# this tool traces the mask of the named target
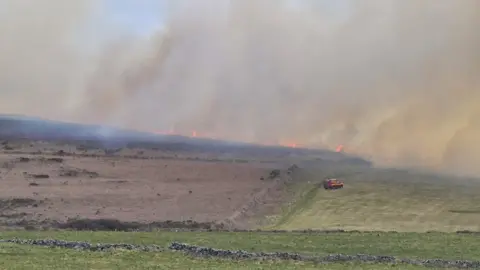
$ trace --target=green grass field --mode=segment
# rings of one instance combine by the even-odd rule
[[[344,189],[339,190],[327,191],[318,186],[318,181],[324,175],[311,173],[302,183],[292,187],[294,194],[294,203],[285,206],[283,212],[274,219],[275,223],[268,228],[285,229],[328,229],[369,230],[417,232],[434,231],[480,230],[480,182],[467,182],[463,180],[448,180],[434,176],[397,173],[399,174],[361,173],[347,175]]]
[[[170,232],[135,233],[113,232],[83,232],[55,231],[30,232],[25,231],[1,232],[0,238],[6,239],[16,237],[20,238],[39,239],[51,238],[74,241],[86,241],[96,243],[121,243],[156,244],[167,247],[172,241],[176,241],[217,248],[272,252],[277,251],[295,252],[308,255],[323,255],[339,253],[352,254],[392,255],[403,258],[434,258],[480,260],[480,253],[477,249],[478,237],[471,235],[464,235],[441,233],[356,233],[312,234],[290,233],[279,234],[265,233],[248,233]],[[205,259],[195,258],[181,253],[168,251],[159,253],[127,251],[97,252],[78,251],[65,249],[6,244],[1,244],[0,248],[1,258],[0,269],[191,269],[307,269],[311,268],[340,269],[423,269],[416,266],[349,263],[335,263],[316,265],[310,263],[255,261],[237,261],[217,259]]]
[[[395,266],[353,263],[340,263],[317,265],[310,263],[279,262],[259,261],[237,261],[217,259],[199,259],[177,253],[170,252],[156,253],[143,253],[128,251],[118,251],[106,253],[98,253],[56,249],[37,248],[33,247],[1,246],[0,253],[1,258],[0,265],[0,269],[117,269],[217,269],[221,270],[226,269],[338,269],[370,269],[374,270],[387,269],[426,269],[418,266],[402,265]]]

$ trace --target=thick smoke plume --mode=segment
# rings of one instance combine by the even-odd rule
[[[381,165],[416,166],[451,172],[480,174],[480,76],[480,30],[480,2],[476,0],[423,0],[349,1],[348,15],[343,19],[334,18],[317,6],[317,1],[235,0],[175,1],[176,5],[170,10],[166,27],[148,38],[137,38],[114,28],[104,32],[102,48],[93,55],[74,34],[79,32],[99,9],[100,2],[47,0],[41,1],[6,1],[8,13],[3,14],[0,58],[3,72],[0,76],[3,112],[30,114],[64,120],[109,124],[145,130],[174,130],[179,133],[191,131],[229,139],[258,142],[289,142],[332,149],[342,143],[347,151],[367,157]]]

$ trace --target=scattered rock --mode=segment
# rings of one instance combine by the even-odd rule
[[[295,164],[294,164],[290,166],[287,170],[292,172],[298,169],[299,167]]]
[[[271,179],[273,179],[279,176],[280,174],[280,170],[276,169],[274,170],[273,170],[270,172],[269,177]]]

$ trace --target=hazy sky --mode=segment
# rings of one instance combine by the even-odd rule
[[[106,0],[105,12],[108,19],[112,22],[123,26],[126,28],[138,33],[149,33],[159,27],[163,22],[162,20],[165,16],[167,0]]]
[[[172,5],[174,0],[110,0],[105,0],[105,6],[104,11],[105,19],[111,23],[119,25],[135,33],[142,34],[149,34],[157,29],[161,27],[167,14],[168,5]],[[348,5],[348,0],[283,0],[290,4],[293,8],[307,4],[312,5],[312,3],[319,8],[324,9],[326,14],[340,18],[342,18],[347,15]],[[179,2],[182,0],[176,0],[175,1]]]
[[[199,133],[240,141],[295,143],[332,149],[343,143],[348,152],[399,165],[416,165],[480,173],[480,120],[480,75],[480,33],[477,29],[480,21],[480,0],[207,0],[0,0],[1,9],[0,40],[0,84],[2,112],[29,115],[68,121],[105,124],[144,130],[174,130],[183,134],[195,130]]]

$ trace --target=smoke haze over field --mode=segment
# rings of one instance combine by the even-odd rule
[[[455,172],[466,172],[480,175],[480,127],[480,30],[480,2],[476,0],[369,0],[349,2],[349,16],[341,20],[318,7],[317,1],[241,0],[181,0],[171,6],[165,28],[147,37],[138,37],[102,21],[102,1],[18,0],[2,0],[7,12],[2,14],[4,21],[1,27],[0,64],[3,71],[0,77],[2,113],[20,113],[71,121],[109,124],[145,130],[167,130],[174,128],[179,133],[195,130],[200,134],[211,134],[221,138],[258,142],[290,142],[333,149],[343,143],[346,151],[370,158],[378,164],[389,164],[399,166],[419,166]],[[97,50],[93,52],[87,42],[93,20],[103,40]]]

